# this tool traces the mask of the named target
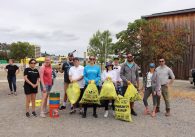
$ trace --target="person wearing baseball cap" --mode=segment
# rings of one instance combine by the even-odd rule
[[[145,108],[144,114],[146,115],[150,114],[150,111],[148,107],[148,103],[147,101],[150,95],[152,94],[153,100],[153,108],[151,116],[154,117],[156,116],[157,99],[161,94],[160,89],[161,91],[161,86],[159,80],[159,78],[156,71],[155,70],[155,65],[154,63],[150,63],[149,66],[149,72],[146,73],[146,77],[143,79],[143,83],[144,87],[143,86],[144,91],[144,95],[143,102],[144,102]]]
[[[68,53],[68,61],[64,62],[62,66],[61,72],[63,73],[64,71],[64,99],[63,104],[59,109],[61,110],[66,109],[66,105],[67,97],[66,91],[68,87],[69,83],[71,83],[69,79],[69,70],[73,65],[74,67],[74,65],[73,61],[74,57],[73,53]],[[71,105],[71,110],[73,108]]]

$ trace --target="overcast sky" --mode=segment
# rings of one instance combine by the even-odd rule
[[[27,41],[37,45],[40,45],[42,52],[46,51],[57,55],[61,54],[62,55],[77,49],[76,56],[83,56],[83,52],[86,51],[89,41],[90,37],[98,30],[102,31],[107,29],[110,30],[113,36],[120,31],[126,28],[128,23],[140,18],[141,16],[156,13],[191,8],[195,8],[195,0],[0,0],[0,42],[4,42],[9,43],[17,41]]]

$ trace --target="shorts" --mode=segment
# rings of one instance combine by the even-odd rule
[[[22,87],[24,87],[24,93],[27,95],[33,94],[37,94],[38,92],[38,86],[37,88],[33,88],[32,86],[26,84]]]
[[[50,92],[52,88],[52,85],[45,85],[46,91],[47,93],[51,93]],[[41,83],[40,86],[42,93],[43,91],[43,87]]]

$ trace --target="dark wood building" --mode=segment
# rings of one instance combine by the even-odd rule
[[[186,40],[188,41],[189,51],[187,55],[186,53],[183,57],[183,61],[182,63],[178,61],[173,68],[172,68],[176,76],[176,78],[181,79],[188,79],[190,72],[189,74],[190,69],[195,68],[195,8],[191,8],[193,9],[189,9],[174,11],[166,12],[162,13],[158,13],[146,16],[142,16],[143,19],[150,20],[157,19],[161,21],[163,23],[171,30],[175,28],[177,26],[183,26],[188,28],[190,32],[190,34],[188,38]]]

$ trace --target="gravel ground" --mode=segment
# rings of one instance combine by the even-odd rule
[[[136,137],[190,137],[195,137],[195,102],[187,99],[178,98],[176,99],[172,99],[171,105],[172,109],[171,108],[172,117],[164,117],[164,101],[162,101],[161,106],[161,113],[158,114],[156,118],[152,118],[149,116],[144,116],[143,113],[144,108],[142,102],[136,102],[135,106],[138,116],[133,118],[133,122],[130,123],[117,120],[116,121],[110,113],[108,118],[103,117],[104,112],[104,108],[98,108],[98,118],[96,119],[92,117],[92,109],[89,109],[86,119],[82,119],[79,114],[69,115],[69,108],[64,111],[60,111],[60,117],[55,119],[47,118],[39,118],[41,117],[33,118],[34,117],[28,118],[25,117],[25,98],[22,86],[24,82],[18,82],[18,96],[8,96],[8,84],[5,82],[0,82],[0,137],[63,137],[92,137],[129,137],[127,136]],[[61,98],[63,94],[63,84],[62,80],[57,80],[53,90],[61,92]],[[177,82],[174,87],[176,89],[186,89],[186,85],[184,83]],[[189,84],[188,88],[193,91],[194,90],[190,84]],[[37,99],[41,98],[40,91],[37,96]],[[38,106],[37,111],[39,115],[40,109]],[[185,85],[182,88],[182,84]],[[150,100],[150,105],[151,103],[151,97]]]

